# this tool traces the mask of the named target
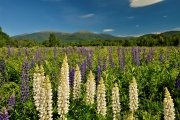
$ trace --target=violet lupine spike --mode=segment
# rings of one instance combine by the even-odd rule
[[[14,108],[15,104],[15,92],[13,92],[13,93],[10,97],[8,101],[8,111],[12,108]]]
[[[99,65],[97,68],[97,84],[98,86],[101,76],[101,69]]]
[[[69,78],[71,89],[73,87],[74,81],[74,77],[75,69],[73,68],[71,68],[69,74]]]
[[[104,57],[103,62],[103,71],[106,71],[107,67],[106,61],[107,61],[106,57]]]
[[[85,59],[81,66],[80,69],[81,67],[80,71],[81,69],[81,78],[82,82],[84,82],[86,69],[86,61]]]
[[[0,61],[0,67],[1,79],[0,77],[1,81],[0,82],[5,82],[6,80],[6,73],[5,64],[5,60],[3,59],[1,60]]]
[[[28,100],[29,94],[29,66],[28,61],[26,56],[24,62],[22,66],[22,70],[21,85],[21,102],[26,102],[24,101]]]
[[[109,61],[111,68],[114,68],[114,65],[112,53],[112,45],[109,49]]]
[[[180,89],[180,73],[179,73],[176,79],[176,89]]]
[[[5,107],[3,107],[0,113],[0,120],[9,120],[8,112]]]

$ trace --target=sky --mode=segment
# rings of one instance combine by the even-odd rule
[[[0,0],[0,25],[5,33],[6,32],[9,36],[12,36],[27,33],[32,33],[47,30],[51,30],[63,32],[68,32],[72,33],[77,32],[83,30],[87,30],[96,33],[105,33],[110,34],[116,36],[137,36],[145,34],[157,33],[167,31],[176,30],[180,30],[180,0]]]

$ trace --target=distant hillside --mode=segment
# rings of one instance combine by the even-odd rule
[[[126,37],[119,37],[113,36],[109,34],[98,34],[83,30],[83,31],[76,32],[74,33],[70,33],[54,31],[44,31],[28,34],[26,34],[28,33],[14,36],[12,36],[12,38],[21,39],[28,39],[32,40],[32,39],[37,41],[39,42],[43,42],[41,41],[47,40],[50,34],[51,33],[55,33],[57,37],[58,38],[64,42],[69,42],[80,41],[84,41],[101,40],[115,40],[126,39]]]

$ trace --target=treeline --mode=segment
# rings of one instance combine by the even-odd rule
[[[77,47],[86,46],[150,46],[148,47],[157,46],[176,46],[180,45],[180,34],[169,35],[165,35],[160,34],[156,35],[147,35],[136,38],[134,38],[127,40],[99,40],[87,42],[73,42],[65,44],[68,46],[79,46]]]
[[[54,33],[51,33],[48,39],[49,40],[45,40],[41,43],[36,42],[38,41],[32,40],[18,40],[14,38],[10,38],[6,33],[2,32],[2,28],[0,26],[0,47],[3,47],[8,45],[9,44],[13,47],[31,47],[35,46],[50,47],[56,46],[60,47],[71,46],[75,46],[79,47],[84,46],[150,46],[148,47],[157,46],[176,46],[180,45],[180,32],[178,32],[174,34],[167,34],[169,35],[163,34],[157,34],[145,35],[140,37],[134,38],[132,38],[128,40],[98,40],[82,42],[74,42],[64,43],[60,40],[58,39]]]

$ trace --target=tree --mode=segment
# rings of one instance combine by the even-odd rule
[[[49,37],[49,47],[57,46],[61,46],[61,42],[56,36],[54,33],[51,33]]]
[[[2,28],[0,26],[0,32],[2,32]]]

